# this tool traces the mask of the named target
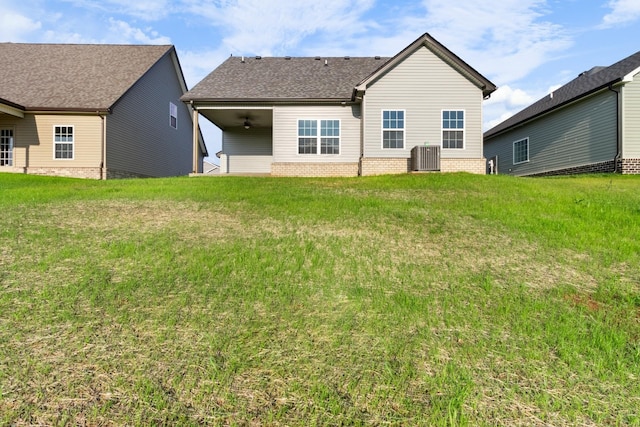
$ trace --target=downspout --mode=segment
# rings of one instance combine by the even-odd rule
[[[621,135],[621,130],[622,120],[620,114],[620,89],[614,89],[613,83],[608,86],[608,89],[616,94],[616,155],[614,159],[614,173],[619,173],[618,167],[618,163],[621,157],[622,146]]]
[[[99,111],[98,114],[101,119],[101,161],[100,168],[101,172],[100,172],[102,181],[107,179],[106,153],[106,115],[102,114]]]
[[[365,95],[363,92],[362,96],[362,100],[360,104],[360,156],[358,164],[358,176],[363,176],[364,149],[365,133]],[[357,91],[356,93],[355,99],[357,102]]]

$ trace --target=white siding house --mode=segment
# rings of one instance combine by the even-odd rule
[[[411,168],[412,147],[428,145],[440,148],[440,171],[485,172],[482,142],[482,101],[497,89],[492,83],[430,36],[426,33],[392,58],[370,57],[318,57],[294,58],[230,57],[181,98],[222,130],[221,173],[268,173],[274,175],[309,176],[349,176],[408,172]]]

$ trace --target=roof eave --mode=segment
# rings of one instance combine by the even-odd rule
[[[625,83],[624,78],[618,78],[609,82],[608,82],[582,94],[569,99],[548,109],[542,111],[530,117],[528,117],[494,133],[491,133],[491,129],[484,134],[484,138],[493,138],[500,135],[531,122],[543,116],[574,103],[603,90],[621,83]]]
[[[182,97],[181,100],[187,103],[192,103],[195,107],[199,104],[219,104],[223,103],[228,104],[236,104],[259,103],[263,104],[267,103],[272,104],[337,104],[352,103],[352,98],[200,98]]]
[[[86,108],[65,108],[43,107],[26,107],[24,112],[35,113],[33,114],[42,113],[67,113],[90,114],[110,114],[112,109],[108,107]]]
[[[494,84],[467,63],[435,39],[429,33],[425,33],[400,52],[383,64],[376,70],[356,85],[356,92],[364,92],[369,85],[378,79],[385,73],[407,57],[420,47],[423,46],[430,50],[446,62],[450,62],[460,68],[459,72],[469,79],[483,91],[483,97],[487,97],[498,88]]]
[[[24,116],[25,107],[7,100],[0,98],[0,113],[8,114],[16,117],[23,118]]]

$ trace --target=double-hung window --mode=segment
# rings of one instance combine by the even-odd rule
[[[390,149],[404,149],[405,129],[405,110],[382,110],[382,147]]]
[[[524,138],[513,142],[513,164],[524,163],[529,161],[529,138]]]
[[[178,112],[177,110],[177,106],[171,102],[170,103],[170,110],[169,119],[170,117],[169,123],[171,128],[177,129],[178,126],[177,121]]]
[[[464,110],[442,110],[442,149],[464,149]]]
[[[54,159],[74,159],[74,126],[62,126],[56,125],[54,128]]]
[[[0,166],[13,166],[13,129],[0,129]]]
[[[340,154],[340,120],[298,120],[298,154]]]

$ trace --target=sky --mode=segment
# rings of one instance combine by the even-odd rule
[[[640,0],[413,0],[100,0],[0,0],[0,42],[57,43],[175,44],[187,84],[190,89],[232,54],[236,56],[394,56],[424,33],[429,34],[498,86],[498,90],[484,104],[484,131],[489,129],[592,67],[610,65],[640,50]],[[201,123],[208,150],[212,154],[220,149],[221,133],[203,118]]]

